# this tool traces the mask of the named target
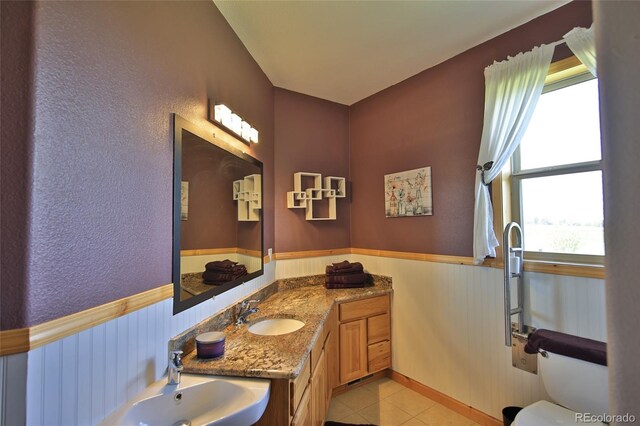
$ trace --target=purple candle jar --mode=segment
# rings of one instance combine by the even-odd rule
[[[225,349],[225,341],[226,335],[222,332],[209,332],[200,334],[196,337],[197,353],[197,358],[206,358],[208,359],[221,357],[224,353]]]

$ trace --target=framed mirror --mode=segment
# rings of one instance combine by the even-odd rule
[[[263,166],[261,162],[181,117],[173,113],[174,147],[173,201],[173,234],[172,277],[174,285],[174,315],[203,301],[257,277],[263,274],[263,261],[262,178]]]

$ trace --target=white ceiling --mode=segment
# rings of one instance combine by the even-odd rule
[[[275,86],[349,105],[410,77],[466,50],[565,4],[569,0],[512,0],[488,1],[484,0],[414,1],[232,1],[214,0],[216,5],[262,69]]]

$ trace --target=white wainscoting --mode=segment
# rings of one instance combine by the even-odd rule
[[[270,263],[265,266],[265,274],[260,277],[177,315],[172,315],[172,299],[168,299],[71,336],[35,349],[28,353],[27,392],[27,425],[93,425],[98,423],[112,411],[140,392],[147,386],[160,378],[166,373],[168,340],[186,329],[243,298],[275,280],[275,264]]]
[[[27,372],[27,353],[16,354],[0,357],[0,425],[5,426],[21,425],[26,424],[25,411],[26,378]]]
[[[502,408],[509,405],[523,406],[547,397],[539,377],[511,367],[511,351],[504,343],[502,270],[490,268],[385,258],[352,254],[352,261],[361,261],[370,272],[393,277],[392,327],[393,369],[425,385],[435,389],[500,420]],[[532,325],[605,341],[604,280],[529,273],[526,281],[528,302]]]
[[[311,275],[324,274],[326,266],[332,263],[337,263],[345,260],[350,260],[352,256],[351,254],[341,254],[339,255],[325,256],[319,257],[294,259],[280,260],[277,261],[276,274],[276,278],[279,279]]]
[[[238,253],[224,253],[220,254],[198,255],[185,256],[181,256],[180,262],[181,274],[187,273],[202,272],[205,265],[209,262],[218,261],[222,261],[226,259],[237,262],[239,261],[239,257]],[[246,269],[250,270],[248,265]]]
[[[178,315],[172,316],[172,299],[167,300],[29,352],[27,388],[27,425],[83,425],[96,424],[117,407],[165,374],[167,359],[167,341],[173,336],[278,278],[322,274],[327,264],[344,260],[361,261],[369,272],[391,276],[393,280],[393,366],[394,370],[497,418],[501,418],[501,409],[508,405],[524,405],[546,397],[539,378],[511,367],[510,349],[504,346],[502,307],[502,272],[498,269],[356,255],[337,255],[317,258],[282,260],[264,265],[266,275]],[[604,284],[602,280],[528,273],[527,283],[532,325],[566,332],[605,341]]]

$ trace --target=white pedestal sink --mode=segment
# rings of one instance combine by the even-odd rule
[[[270,335],[268,336],[287,334],[295,331],[303,327],[305,323],[296,319],[282,318],[276,318],[274,319],[267,319],[256,322],[248,328],[248,331],[254,334],[261,335]]]
[[[100,423],[103,426],[119,425],[124,426],[153,426],[181,424],[188,424],[192,426],[211,425],[227,426],[248,425],[257,422],[265,411],[269,398],[270,380],[264,379],[243,378],[182,374],[181,383],[177,385],[168,385],[166,377],[152,384],[136,397]]]

